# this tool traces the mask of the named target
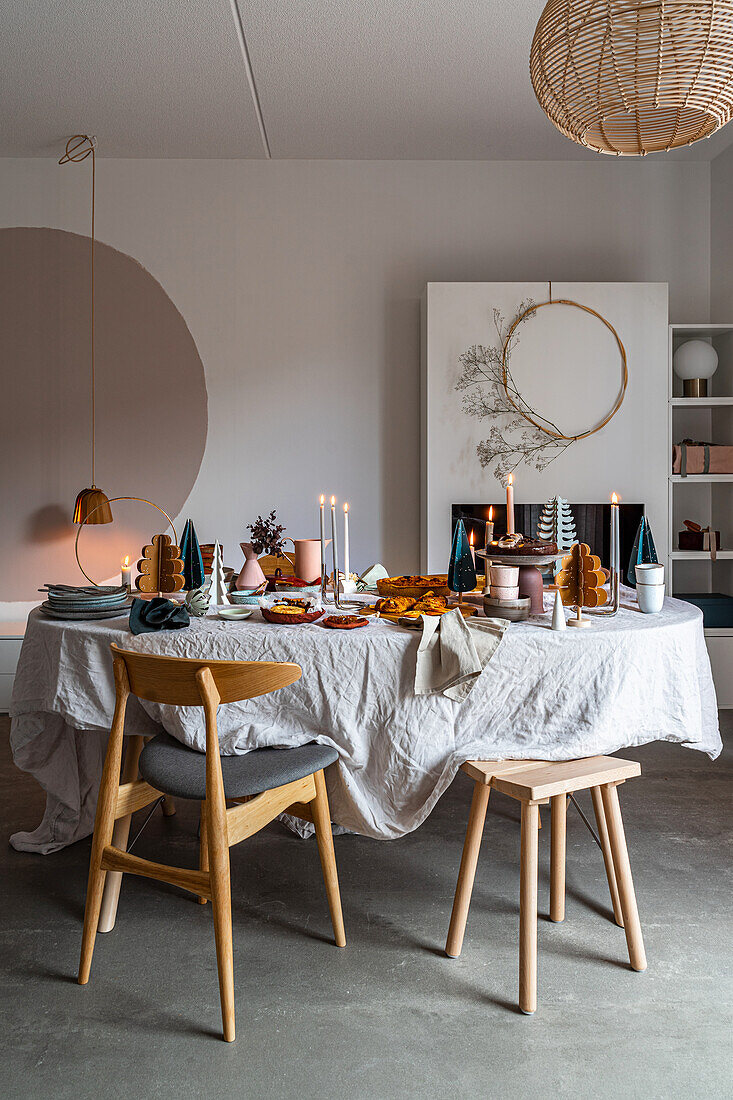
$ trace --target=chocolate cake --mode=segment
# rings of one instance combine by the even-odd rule
[[[558,554],[558,548],[555,542],[547,541],[525,537],[521,535],[507,535],[490,543],[488,549],[489,555],[493,550],[497,555],[506,556],[540,556]]]

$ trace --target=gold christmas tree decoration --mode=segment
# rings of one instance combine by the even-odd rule
[[[143,547],[141,559],[137,563],[138,575],[136,579],[136,586],[139,591],[146,593],[167,593],[181,591],[184,585],[183,564],[179,547],[173,543],[169,535],[157,534],[152,537],[151,543]]]
[[[576,618],[569,620],[568,626],[589,626],[592,620],[582,617],[581,607],[598,608],[608,601],[608,594],[603,587],[606,578],[599,557],[591,553],[589,545],[582,543],[576,543],[572,546],[570,554],[562,559],[561,569],[556,578],[556,582],[563,605],[576,607]]]

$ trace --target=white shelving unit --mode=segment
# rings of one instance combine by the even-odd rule
[[[667,567],[668,589],[671,593],[718,592],[733,594],[733,474],[691,475],[684,477],[670,473],[668,477],[669,506],[668,555]],[[671,470],[672,445],[686,438],[733,445],[733,324],[676,324],[669,327],[669,434],[668,463]],[[719,366],[709,384],[712,394],[704,398],[683,397],[682,383],[674,374],[672,365],[674,352],[679,344],[690,339],[703,339],[712,343],[718,352]],[[705,632],[720,708],[733,709],[733,628],[706,628]],[[678,536],[686,518],[720,531],[722,545],[713,563],[708,552],[678,551]]]

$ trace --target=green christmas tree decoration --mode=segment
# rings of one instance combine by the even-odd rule
[[[203,560],[198,539],[192,520],[188,518],[186,522],[181,542],[180,552],[183,563],[184,587],[189,591],[200,588],[204,582],[204,571]]]
[[[456,524],[454,531],[448,575],[448,585],[451,590],[460,594],[473,590],[476,586],[476,573],[473,555],[463,520],[459,520]]]

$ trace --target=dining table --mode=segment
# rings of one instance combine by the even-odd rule
[[[326,775],[333,822],[355,833],[392,840],[420,827],[467,759],[518,759],[567,760],[605,754],[663,739],[716,757],[722,749],[716,699],[699,608],[669,597],[658,615],[641,614],[633,590],[621,588],[621,608],[616,616],[594,618],[589,630],[551,630],[552,592],[546,592],[544,612],[510,625],[464,700],[415,693],[415,673],[420,631],[372,616],[365,627],[349,630],[327,629],[319,621],[303,625],[267,623],[257,608],[246,621],[224,621],[213,614],[192,620],[187,628],[132,635],[127,615],[96,621],[61,621],[34,610],[29,616],[13,689],[11,743],[15,765],[34,776],[46,792],[46,810],[37,828],[13,833],[9,843],[18,850],[50,854],[90,834],[114,703],[111,644],[138,652],[201,659],[295,662],[302,667],[301,679],[278,692],[219,708],[218,727],[222,754],[240,754],[259,747],[295,747],[314,741],[335,747],[340,758]],[[147,737],[164,730],[192,748],[205,751],[204,713],[197,707],[176,708],[130,698],[125,733]]]

